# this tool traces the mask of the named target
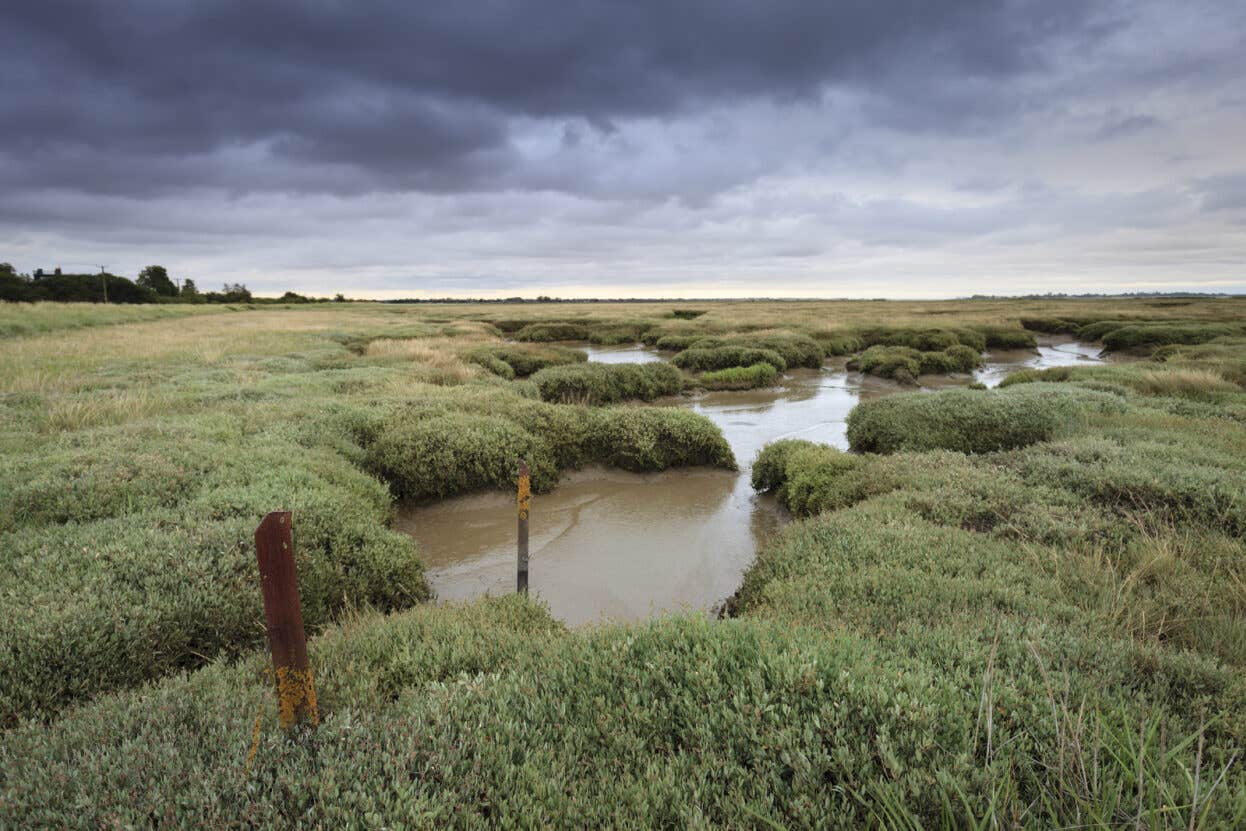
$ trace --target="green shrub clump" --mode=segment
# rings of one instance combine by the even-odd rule
[[[585,340],[589,338],[590,330],[589,326],[583,323],[561,322],[548,322],[544,323],[531,323],[524,326],[514,333],[514,340],[532,342],[542,342],[572,340]]]
[[[1013,389],[1001,391],[951,390],[925,394],[902,394],[864,401],[849,414],[847,431],[850,447],[861,452],[891,453],[903,450],[923,450],[946,449],[969,453],[981,453],[1025,446],[1053,438],[1060,430],[1072,427],[1087,412],[1123,412],[1127,405],[1119,396],[1072,387],[1022,385]]]
[[[1242,330],[1225,324],[1201,323],[1147,323],[1126,325],[1107,332],[1102,338],[1106,350],[1115,351],[1147,349],[1170,344],[1202,344],[1217,338],[1229,336]]]
[[[581,350],[552,345],[533,346],[525,345],[497,345],[477,347],[468,352],[467,359],[484,367],[494,374],[509,380],[516,377],[526,377],[546,367],[577,363],[587,361],[587,354]]]
[[[922,351],[906,346],[872,346],[848,362],[849,368],[881,377],[890,378],[904,384],[916,384],[918,375],[927,374],[969,373],[980,364],[980,355],[974,348],[960,344],[953,344],[939,351]]]
[[[474,402],[459,401],[456,408],[407,408],[394,414],[377,427],[365,460],[367,467],[388,481],[397,496],[419,502],[483,489],[513,487],[517,460],[526,458],[532,472],[532,486],[539,491],[553,487],[561,470],[596,461],[630,470],[648,471],[683,465],[712,465],[734,468],[735,460],[719,429],[706,418],[690,411],[671,408],[618,408],[588,409],[525,400],[517,396],[482,396]]]
[[[639,364],[607,364],[591,362],[545,368],[531,377],[539,390],[542,400],[557,403],[600,405],[635,399],[649,401],[661,396],[678,394],[683,386],[682,374],[672,365],[662,362]]]
[[[1037,341],[1033,333],[1027,329],[1008,326],[979,326],[974,328],[983,335],[986,348],[1009,349],[1034,349],[1037,345]]]
[[[787,370],[787,363],[779,353],[772,350],[751,348],[739,346],[719,346],[708,348],[698,346],[686,350],[675,356],[672,361],[679,368],[693,372],[706,372],[736,367],[747,367],[759,363],[767,363],[780,372]]]
[[[706,338],[706,335],[696,334],[670,334],[659,337],[653,345],[658,349],[662,351],[678,352],[687,349],[697,342]]]
[[[648,329],[650,324],[642,322],[614,323],[606,323],[590,326],[587,339],[592,343],[602,345],[634,344],[641,341],[644,333]]]
[[[774,384],[779,376],[778,370],[770,363],[759,363],[746,367],[735,367],[703,373],[697,379],[699,384],[709,390],[743,390],[770,386]]]

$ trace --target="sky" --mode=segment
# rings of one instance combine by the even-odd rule
[[[154,262],[205,290],[240,281],[259,294],[286,291],[366,297],[929,297],[1057,292],[1246,291],[1246,1],[812,0],[589,0],[437,3],[310,0],[235,2],[13,0],[0,7],[0,258],[20,269],[107,270],[131,276]]]

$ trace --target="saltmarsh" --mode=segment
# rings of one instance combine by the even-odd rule
[[[79,329],[11,340],[0,359],[3,429],[0,506],[6,731],[0,741],[0,824],[96,827],[103,824],[474,827],[517,820],[564,826],[958,827],[985,819],[1018,826],[1236,827],[1246,821],[1246,621],[1246,444],[1241,301],[1192,301],[1182,307],[1142,301],[712,304],[690,321],[663,305],[278,309]],[[855,454],[795,441],[771,445],[752,469],[757,488],[775,490],[798,518],[763,550],[722,623],[691,616],[568,632],[536,605],[513,597],[445,608],[425,604],[417,551],[386,526],[395,493],[427,499],[509,483],[512,445],[532,455],[540,487],[588,460],[648,471],[679,464],[735,464],[713,427],[684,410],[559,405],[539,400],[540,386],[481,366],[480,349],[517,349],[504,335],[550,336],[720,339],[704,348],[768,349],[812,342],[830,354],[877,346],[932,352],[1018,342],[1021,318],[1224,325],[1230,333],[1162,347],[1153,361],[1023,376],[999,391],[956,391],[878,399],[853,414]],[[315,735],[287,741],[276,731],[262,653],[249,532],[266,509],[293,508],[308,619],[325,722]],[[262,719],[257,750],[250,758],[257,707]]]

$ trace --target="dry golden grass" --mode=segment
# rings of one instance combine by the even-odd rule
[[[487,373],[479,366],[463,359],[465,349],[485,343],[498,343],[498,339],[478,331],[455,336],[446,336],[423,338],[383,338],[371,341],[367,346],[365,354],[371,358],[391,359],[411,362],[423,381],[444,385],[464,382],[470,378],[481,377]]]
[[[1225,379],[1219,372],[1209,369],[1183,368],[1166,368],[1146,371],[1139,374],[1134,385],[1140,392],[1151,395],[1168,395],[1192,398],[1204,398],[1218,394],[1238,392],[1237,385]]]

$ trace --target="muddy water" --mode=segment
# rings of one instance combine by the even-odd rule
[[[711,610],[736,589],[760,545],[786,521],[785,512],[769,497],[752,492],[748,467],[765,444],[789,437],[846,447],[846,417],[859,401],[905,389],[891,382],[847,371],[841,358],[818,370],[793,370],[786,374],[782,386],[761,390],[709,393],[693,399],[671,399],[658,404],[686,407],[711,419],[723,432],[741,466],[741,473],[704,469],[689,469],[642,475],[595,468],[566,475],[554,492],[533,497],[530,525],[530,588],[559,618],[573,625],[602,620],[636,620],[665,610]],[[434,505],[401,509],[397,526],[418,540],[432,584],[441,599],[456,600],[514,591],[516,518],[513,494],[485,493],[448,500]],[[1017,368],[1056,366],[1095,360],[1093,347],[1046,340],[1038,350],[992,354],[975,377],[992,387]],[[662,360],[664,355],[638,346],[614,347],[583,346],[591,360],[616,363]],[[921,380],[930,387],[970,383],[973,377]]]
[[[995,387],[1010,373],[1026,368],[1042,369],[1060,366],[1091,365],[1105,362],[1097,346],[1074,341],[1049,337],[1040,337],[1037,353],[1033,350],[999,350],[987,353],[984,365],[975,372],[975,379],[990,387]]]

